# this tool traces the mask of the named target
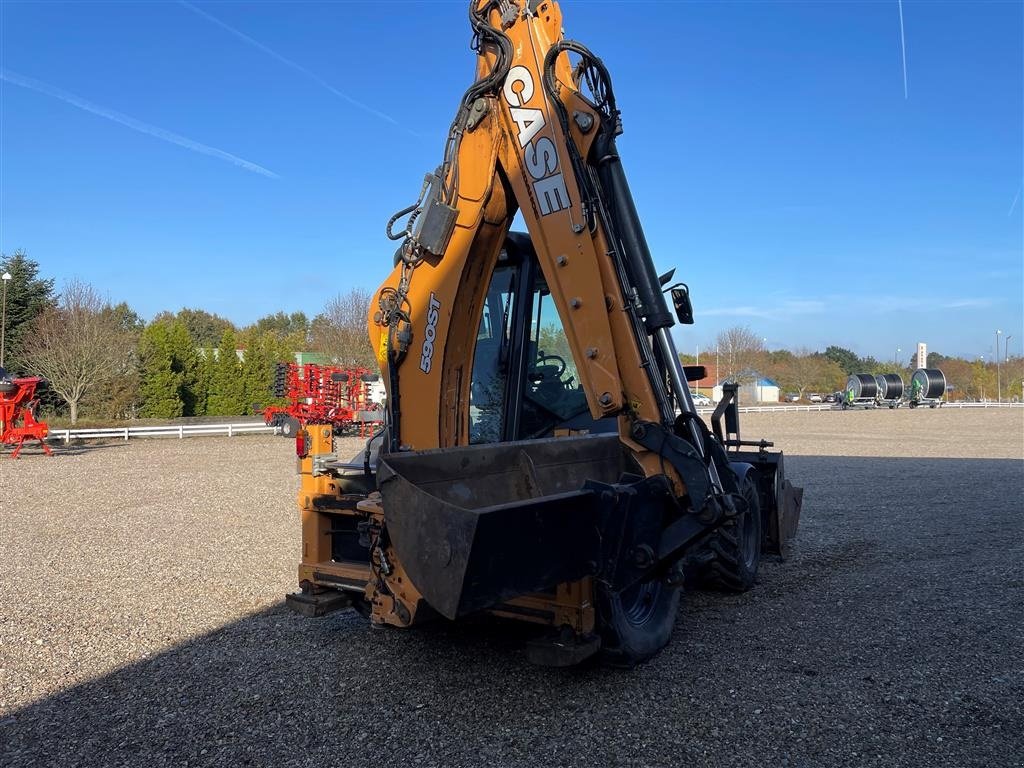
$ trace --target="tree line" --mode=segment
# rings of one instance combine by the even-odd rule
[[[4,366],[11,375],[39,375],[49,383],[43,404],[49,412],[67,416],[72,425],[84,417],[97,420],[245,415],[271,402],[270,393],[276,362],[292,360],[297,352],[315,351],[340,364],[372,368],[376,365],[365,327],[370,293],[356,288],[332,298],[312,320],[303,312],[277,312],[241,328],[227,319],[201,309],[165,310],[146,323],[127,303],[113,304],[90,284],[73,279],[58,294],[52,278],[40,277],[40,265],[21,250],[0,258],[0,273],[9,272],[12,280],[6,281]]]
[[[241,328],[227,319],[198,308],[161,313],[147,323],[126,303],[113,304],[91,285],[74,279],[58,294],[53,278],[40,277],[40,266],[20,250],[7,257],[0,255],[0,273],[9,272],[13,278],[6,282],[5,368],[16,375],[39,375],[49,382],[44,406],[75,423],[82,417],[98,420],[121,420],[141,417],[224,416],[252,414],[254,406],[268,405],[275,364],[304,351],[315,351],[340,364],[375,368],[376,362],[365,328],[371,294],[356,288],[332,298],[311,320],[304,312],[277,312]],[[760,375],[775,380],[784,392],[804,394],[841,390],[849,373],[901,373],[907,382],[914,368],[914,354],[897,363],[875,360],[836,345],[819,350],[767,350],[763,337],[747,326],[736,326],[720,333],[713,348],[705,351],[699,362],[716,362],[718,379],[745,383]],[[1011,358],[1001,369],[999,385],[993,360],[968,360],[930,352],[928,366],[943,369],[955,399],[995,399],[998,386],[1003,398],[1021,397],[1024,357]],[[698,362],[694,356],[681,355],[684,363]]]

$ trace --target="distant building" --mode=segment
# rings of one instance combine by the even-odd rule
[[[780,401],[781,394],[779,384],[773,380],[763,377],[756,371],[744,372],[742,378],[749,382],[741,385],[738,395],[741,404],[764,403],[776,403]],[[719,379],[720,372],[714,364],[705,364],[706,376],[701,380],[690,383],[691,391],[709,395],[714,402],[719,402],[723,394],[722,383]]]
[[[718,380],[718,371],[713,363],[709,365],[705,364],[706,376],[701,380],[694,382],[690,382],[691,391],[704,394],[715,399],[712,395],[712,391]]]
[[[778,403],[780,399],[780,387],[775,381],[761,376],[752,383],[741,385],[738,396],[740,404],[761,403]]]

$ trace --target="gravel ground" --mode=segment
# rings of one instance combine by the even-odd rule
[[[1024,462],[1024,412],[1001,409],[744,415],[744,437],[772,437],[787,451],[789,476],[806,488],[804,515],[794,557],[786,564],[764,563],[760,586],[744,596],[697,593],[687,596],[672,643],[653,661],[631,672],[595,668],[547,671],[525,663],[520,626],[491,622],[431,626],[411,631],[374,630],[352,613],[305,620],[283,610],[282,595],[293,588],[299,541],[291,442],[269,437],[152,440],[66,450],[51,460],[29,451],[17,463],[0,456],[0,765],[153,766],[309,765],[540,766],[1024,766]]]

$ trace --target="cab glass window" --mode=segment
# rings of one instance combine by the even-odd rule
[[[510,356],[510,337],[514,304],[514,288],[517,278],[518,266],[505,266],[495,270],[486,298],[479,327],[472,371],[470,405],[470,443],[488,443],[501,441],[504,429],[504,406]]]
[[[545,436],[557,427],[588,410],[585,393],[582,389],[576,364],[571,353],[561,320],[547,287],[541,283],[534,292],[528,341],[526,374],[520,430],[520,439]]]

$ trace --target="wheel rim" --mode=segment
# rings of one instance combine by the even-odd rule
[[[660,585],[653,581],[638,584],[621,593],[620,598],[624,616],[630,625],[637,626],[646,623],[654,613],[656,608],[658,592]]]
[[[757,535],[754,516],[749,505],[747,511],[743,514],[742,529],[742,550],[745,564],[749,567],[753,566],[756,557],[759,544],[757,540]]]
[[[752,569],[754,565],[760,548],[760,544],[754,511],[754,506],[757,502],[757,491],[750,483],[748,478],[747,484],[742,495],[747,503],[747,507],[742,516],[739,528],[741,538],[740,547],[745,564]]]

